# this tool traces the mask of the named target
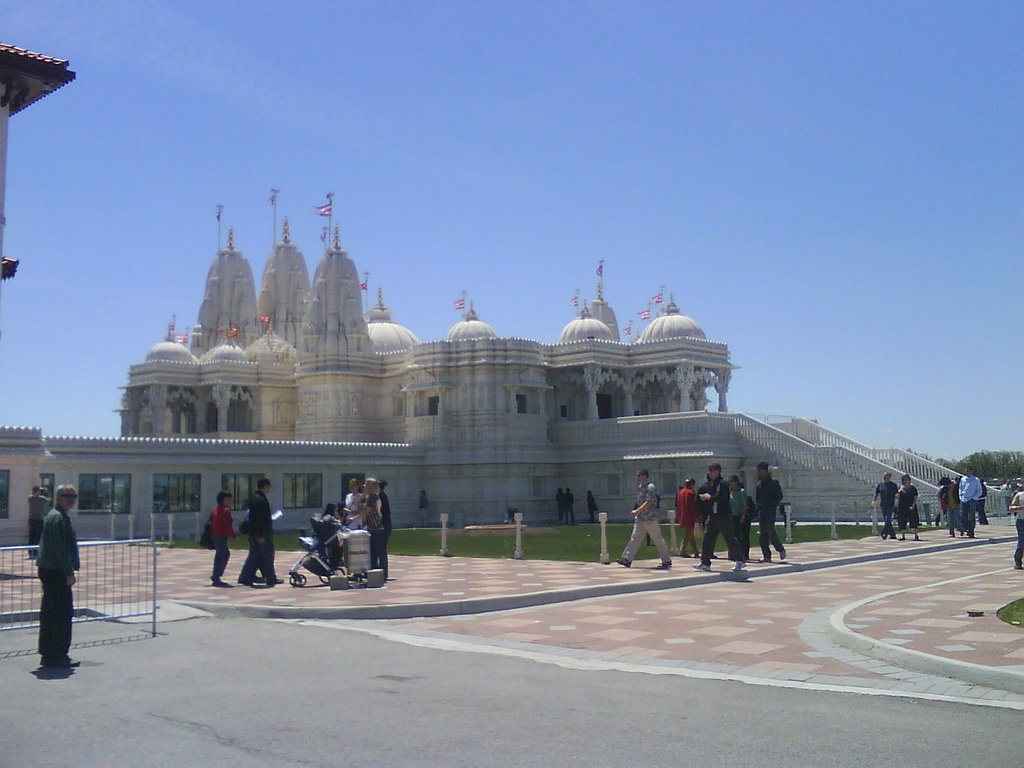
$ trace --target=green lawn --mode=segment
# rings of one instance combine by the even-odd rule
[[[529,559],[594,562],[600,558],[600,526],[587,525],[525,528],[523,535],[524,558]],[[448,550],[453,557],[512,558],[515,546],[515,530],[448,530]],[[389,554],[421,556],[438,555],[440,548],[440,529],[395,529],[388,546]],[[828,540],[831,528],[829,524],[799,524],[792,528],[795,543]],[[614,561],[620,554],[631,534],[632,526],[628,524],[608,524],[607,529],[609,553]],[[870,525],[853,526],[844,525],[837,528],[840,538],[849,539],[862,538],[870,534]],[[294,533],[280,533],[275,536],[275,544],[280,551],[298,549]],[[643,545],[636,559],[654,559],[658,554],[653,546]],[[755,525],[751,531],[751,555],[758,557],[757,530]],[[176,540],[175,545],[182,548],[196,548],[195,540]],[[247,548],[247,541],[241,538],[229,544],[234,550]],[[724,540],[719,538],[718,551],[726,551]],[[784,528],[780,525],[776,527],[781,539],[784,535]],[[669,537],[667,524],[662,526],[667,541]]]
[[[1004,607],[997,612],[997,616],[1003,621],[1014,626],[1021,627],[1024,620],[1024,599],[1020,599]]]

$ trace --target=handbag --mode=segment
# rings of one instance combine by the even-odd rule
[[[215,549],[212,539],[212,514],[209,520],[205,523],[199,542],[200,547],[211,550]]]
[[[247,510],[247,513],[243,520],[239,523],[238,530],[239,534],[244,536],[250,534],[250,520],[249,513]]]

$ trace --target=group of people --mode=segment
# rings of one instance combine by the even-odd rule
[[[893,483],[891,472],[885,472],[881,481],[876,487],[871,506],[878,505],[881,509],[883,517],[882,539],[897,540],[896,532],[893,526],[893,519],[895,515],[899,532],[899,540],[905,541],[908,528],[912,532],[915,541],[920,541],[919,532],[920,523],[917,504],[919,493],[917,488],[913,485],[909,474],[902,475],[900,486]]]
[[[368,478],[363,481],[353,477],[349,482],[347,495],[341,503],[326,504],[325,513],[335,518],[338,523],[352,530],[365,529],[370,535],[370,551],[371,569],[382,569],[386,580],[388,575],[387,543],[392,530],[390,502],[386,493],[387,481]],[[249,551],[237,580],[240,585],[254,587],[260,582],[271,588],[284,582],[276,577],[273,517],[268,495],[273,490],[270,480],[262,477],[257,483],[257,489],[251,500],[248,513],[241,527],[243,535],[248,535]],[[211,540],[215,551],[210,584],[215,587],[232,587],[222,579],[230,557],[229,539],[237,538],[231,507],[232,495],[226,491],[221,491],[211,515]]]
[[[700,563],[693,568],[710,572],[719,535],[724,538],[728,546],[728,558],[734,562],[734,571],[742,571],[750,557],[750,528],[756,518],[759,526],[759,542],[762,553],[761,562],[771,562],[773,546],[781,561],[786,559],[786,551],[775,530],[776,517],[783,495],[780,484],[771,474],[769,465],[763,461],[757,466],[758,482],[753,496],[748,494],[737,474],[724,480],[721,465],[716,462],[709,464],[705,483],[697,489],[695,479],[688,479],[679,488],[675,498],[676,521],[683,533],[679,554],[685,557],[700,557]],[[630,539],[617,563],[629,568],[645,536],[657,547],[662,562],[657,569],[666,570],[671,567],[671,552],[662,535],[657,514],[658,495],[646,469],[637,472],[637,493],[633,510],[634,528]],[[702,534],[702,546],[697,545],[697,530]]]
[[[979,525],[988,525],[985,507],[988,489],[984,482],[976,476],[972,467],[968,466],[965,470],[965,475],[955,479],[944,477],[939,480],[938,503],[938,510],[935,521],[937,527],[940,523],[942,513],[946,515],[947,527],[950,537],[956,537],[957,533],[962,537],[974,538],[976,518]]]
[[[556,491],[555,498],[558,522],[575,525],[575,496],[569,487],[563,490],[560,486]],[[586,506],[590,524],[596,523],[596,515],[598,511],[598,505],[591,490],[586,490]]]

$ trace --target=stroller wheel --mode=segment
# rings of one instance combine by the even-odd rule
[[[300,587],[305,586],[306,582],[306,577],[302,574],[295,572],[289,573],[289,578],[291,586],[296,587]]]
[[[318,577],[320,581],[323,585],[329,585],[330,583],[330,578],[329,576],[319,575]]]

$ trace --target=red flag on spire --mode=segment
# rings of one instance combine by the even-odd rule
[[[328,203],[322,205],[314,206],[314,212],[318,215],[324,217],[328,217],[332,216],[333,204],[330,200]]]
[[[603,276],[603,262],[600,262],[596,271],[596,276],[601,277]]]
[[[624,328],[624,334],[628,336],[630,336],[632,332],[632,328],[630,324]]]
[[[365,291],[369,290],[368,289],[368,284],[366,281],[362,281],[361,283],[360,281],[360,290]]]
[[[652,296],[652,301],[656,304],[661,304],[663,301],[663,294],[660,292]]]
[[[578,307],[579,303],[579,299],[577,295],[574,295],[571,299],[571,303],[573,307]]]
[[[465,307],[465,300],[461,298],[453,302],[455,310],[463,310]]]
[[[643,310],[639,312],[638,313],[639,317],[644,320],[649,320],[650,318],[650,311],[648,310]]]

